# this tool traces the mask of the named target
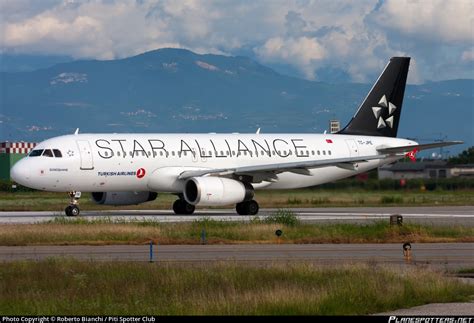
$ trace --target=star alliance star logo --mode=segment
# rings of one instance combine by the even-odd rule
[[[70,150],[68,150],[67,153],[69,157],[75,156],[74,155],[74,151]]]
[[[387,125],[391,128],[393,128],[394,119],[393,114],[397,107],[389,101],[387,105],[387,100],[385,95],[383,95],[383,97],[379,100],[378,105],[381,105],[376,107],[372,107],[372,110],[376,119],[378,119],[378,122],[377,129],[381,129],[386,127]],[[383,107],[384,108],[388,108],[389,113],[389,117],[384,120],[381,116]]]

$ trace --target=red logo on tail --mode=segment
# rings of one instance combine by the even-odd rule
[[[144,168],[139,168],[141,169],[138,169],[136,174],[137,178],[141,179],[142,178],[145,176],[146,172]]]
[[[416,148],[411,151],[405,154],[405,156],[409,158],[412,162],[416,162],[416,154],[418,151],[418,149]]]

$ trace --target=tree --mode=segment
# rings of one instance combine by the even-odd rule
[[[452,157],[448,161],[452,164],[469,164],[474,163],[474,146],[473,146],[461,152],[458,156]]]

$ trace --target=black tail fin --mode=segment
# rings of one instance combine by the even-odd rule
[[[396,137],[401,113],[404,94],[410,59],[410,57],[392,57],[382,73],[358,110],[346,127],[339,132],[340,134],[377,136]]]

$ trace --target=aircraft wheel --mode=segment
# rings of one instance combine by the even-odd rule
[[[173,210],[175,213],[175,214],[179,215],[183,214],[182,205],[182,200],[179,199],[177,200],[173,203]]]
[[[184,214],[189,215],[193,214],[195,210],[195,206],[186,202],[187,201],[183,201],[184,208],[183,206],[183,208]]]
[[[78,206],[76,205],[68,205],[70,206],[66,207],[65,212],[67,216],[78,216],[80,214],[80,210]]]
[[[239,215],[249,215],[247,206],[246,202],[236,203],[236,210]]]
[[[255,215],[257,214],[259,210],[259,206],[257,202],[254,200],[252,200],[247,202],[248,204],[247,203],[248,214],[251,215]]]
[[[185,200],[179,199],[174,202],[173,207],[175,214],[180,215],[189,215],[193,214],[195,210],[195,206],[186,202]]]

